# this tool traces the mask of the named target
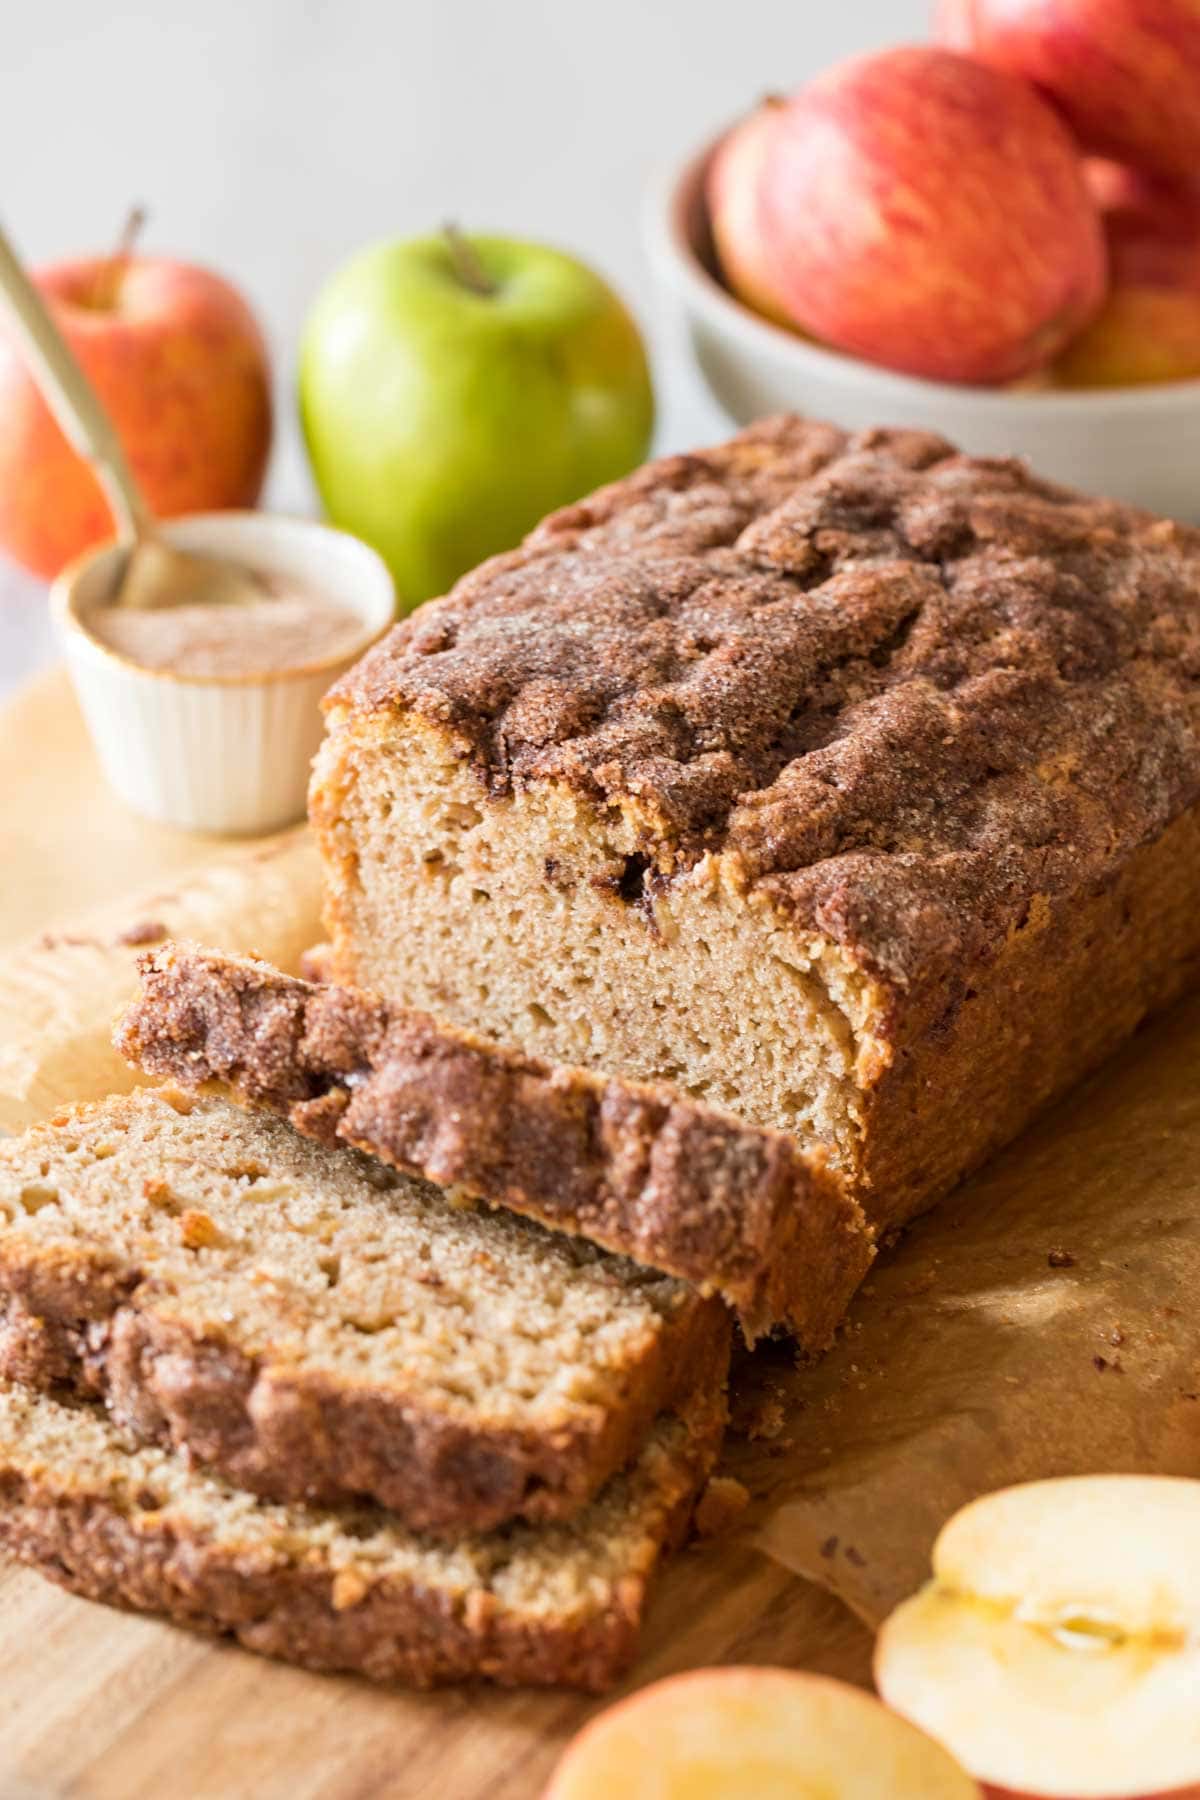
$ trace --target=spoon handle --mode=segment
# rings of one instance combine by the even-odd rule
[[[29,278],[5,234],[0,227],[0,289],[9,304],[13,320],[44,395],[70,444],[94,466],[122,539],[138,539],[152,524],[152,517],[132,475],[115,430],[84,371],[62,335],[44,299]]]

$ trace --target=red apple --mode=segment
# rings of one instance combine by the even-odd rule
[[[991,65],[1031,79],[1054,100],[1085,147],[1141,167],[1169,179],[1193,179],[1200,170],[1200,7],[1195,0],[937,0],[934,31],[942,43],[978,56]]]
[[[777,253],[777,286],[795,323],[844,351],[905,372],[947,381],[985,383],[1016,379],[1050,360],[1099,308],[1105,292],[1105,254],[1098,210],[1087,187],[1081,158],[1061,122],[1027,83],[942,49],[902,48],[841,63],[797,93],[772,128],[761,184],[761,225]]]
[[[1085,165],[1088,182],[1102,214],[1113,280],[1157,286],[1200,286],[1200,167],[1193,185],[1160,182],[1132,168],[1100,159],[1090,159]]]
[[[771,131],[784,107],[784,101],[771,96],[733,129],[720,144],[710,165],[706,185],[709,216],[721,270],[731,291],[751,308],[777,323],[790,324],[788,309],[776,291],[776,259],[770,239],[763,232],[760,216],[761,177],[767,156]]]
[[[264,341],[248,305],[228,283],[204,269],[162,259],[135,257],[67,262],[38,272],[34,280],[51,302],[55,317],[113,419],[135,476],[157,515],[253,505],[261,490],[271,439],[270,374]],[[69,446],[43,400],[15,338],[0,324],[0,548],[41,576],[52,577],[77,553],[114,535],[113,521],[91,469]]]
[[[1118,165],[1096,161],[1089,165],[1089,181],[1102,209],[1111,270],[1111,291],[1101,312],[1066,351],[1054,370],[1056,380],[1067,386],[1112,386],[1200,378],[1200,188],[1170,187]]]

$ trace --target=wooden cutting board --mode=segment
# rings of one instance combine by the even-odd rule
[[[0,1797],[10,1800],[322,1800],[533,1800],[563,1743],[595,1707],[572,1695],[470,1689],[415,1695],[355,1680],[307,1675],[153,1622],[79,1601],[21,1570],[0,1570]],[[63,673],[54,670],[22,691],[0,717],[0,782],[4,878],[0,885],[0,949],[66,923],[83,912],[158,881],[170,881],[213,857],[215,842],[148,825],[125,812],[102,784]],[[666,1574],[631,1686],[682,1668],[723,1661],[754,1661],[811,1667],[866,1682],[870,1635],[836,1600],[794,1577],[735,1536],[688,1550]],[[731,1470],[764,1451],[731,1447]]]

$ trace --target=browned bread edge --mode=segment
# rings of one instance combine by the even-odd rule
[[[0,1234],[0,1376],[43,1390],[66,1388],[82,1397],[102,1399],[117,1419],[143,1441],[183,1448],[242,1487],[275,1500],[335,1505],[367,1496],[416,1528],[444,1535],[494,1528],[513,1518],[542,1522],[570,1518],[591,1499],[611,1474],[636,1457],[654,1418],[693,1388],[697,1368],[728,1360],[729,1316],[719,1301],[691,1294],[624,1374],[624,1391],[614,1405],[595,1404],[536,1427],[516,1427],[482,1416],[467,1421],[377,1382],[359,1386],[320,1369],[250,1353],[236,1342],[236,1326],[216,1338],[209,1327],[181,1320],[177,1306],[161,1309],[153,1272],[99,1242],[43,1243],[10,1230]],[[119,1113],[136,1105],[136,1097],[123,1097],[66,1114]],[[189,1095],[161,1092],[181,1108],[194,1104]]]
[[[234,1637],[244,1648],[314,1670],[352,1672],[418,1687],[478,1677],[504,1685],[538,1685],[603,1691],[623,1673],[634,1657],[651,1584],[663,1559],[684,1538],[694,1505],[717,1457],[726,1414],[719,1367],[711,1359],[701,1373],[695,1397],[680,1409],[689,1430],[679,1447],[648,1464],[638,1556],[612,1578],[591,1609],[556,1617],[552,1603],[532,1614],[507,1607],[485,1589],[471,1590],[463,1603],[419,1579],[381,1575],[347,1579],[322,1558],[319,1548],[283,1559],[231,1553],[197,1536],[181,1534],[166,1515],[122,1510],[101,1482],[71,1484],[66,1470],[0,1461],[0,1549],[77,1595],[129,1610],[157,1614],[196,1630]]]

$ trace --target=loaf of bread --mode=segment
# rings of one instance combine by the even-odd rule
[[[0,1376],[103,1399],[115,1421],[143,1441],[179,1447],[239,1485],[275,1499],[338,1503],[370,1495],[414,1528],[446,1534],[489,1529],[515,1518],[544,1522],[576,1516],[614,1472],[638,1455],[656,1416],[694,1388],[703,1370],[718,1394],[729,1358],[729,1321],[724,1306],[689,1286],[508,1214],[454,1204],[441,1192],[358,1155],[305,1141],[276,1118],[165,1087],[75,1109],[0,1146]]]
[[[516,1526],[446,1544],[410,1533],[388,1512],[366,1506],[334,1511],[257,1499],[160,1448],[132,1446],[103,1410],[0,1383],[0,1549],[78,1594],[208,1631],[232,1634],[245,1648],[317,1670],[343,1670],[419,1686],[478,1676],[498,1682],[603,1689],[624,1670],[634,1653],[649,1584],[663,1553],[680,1538],[717,1451],[724,1418],[720,1390],[709,1380],[678,1415],[658,1421],[638,1459],[570,1523]]]
[[[820,1153],[808,1157],[789,1136],[746,1125],[677,1091],[606,1079],[583,1069],[558,1068],[357,991],[294,980],[256,959],[226,957],[191,945],[167,944],[141,958],[142,991],[120,1020],[114,1040],[125,1056],[151,1074],[195,1087],[217,1080],[326,1143],[348,1142],[395,1166],[537,1218],[721,1294],[737,1308],[748,1336],[784,1320],[809,1350],[825,1349],[871,1259],[874,1248],[859,1211]]]
[[[933,435],[880,431],[851,438],[830,427],[782,417],[704,453],[666,459],[546,520],[519,550],[491,561],[393,630],[333,691],[310,799],[324,860],[336,976],[552,1059],[662,1081],[828,1151],[877,1228],[896,1226],[936,1199],[1200,972],[1200,532],[1042,483],[1017,462],[970,460]]]

